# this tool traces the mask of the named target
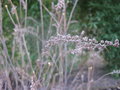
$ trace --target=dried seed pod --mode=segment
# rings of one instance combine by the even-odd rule
[[[64,0],[58,0],[57,6],[56,4],[55,7],[56,11],[58,11],[64,8],[65,3]]]

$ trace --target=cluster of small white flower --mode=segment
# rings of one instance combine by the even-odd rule
[[[55,7],[56,11],[60,10],[64,7],[65,3],[64,0],[58,0],[58,2],[56,6]]]
[[[117,47],[119,46],[119,41],[117,38],[113,43],[112,41],[102,40],[99,42],[94,38],[92,39],[87,38],[89,37],[84,36],[84,35],[83,31],[80,36],[77,35],[73,36],[69,35],[71,34],[65,35],[58,35],[54,37],[52,36],[46,43],[45,47],[44,52],[48,51],[50,48],[51,47],[55,45],[59,45],[61,43],[66,43],[70,42],[75,43],[75,49],[74,49],[70,52],[73,54],[78,54],[82,52],[84,50],[96,50],[101,51],[108,46],[112,46]]]
[[[120,70],[114,70],[109,74],[120,74]]]

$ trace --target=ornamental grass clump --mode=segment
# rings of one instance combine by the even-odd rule
[[[71,35],[71,33],[68,33],[70,28],[70,25],[75,21],[71,19],[74,13],[75,8],[77,4],[78,0],[75,0],[75,2],[69,14],[67,13],[68,3],[64,0],[58,0],[58,2],[55,6],[53,1],[52,4],[52,10],[49,10],[46,5],[45,7],[44,0],[38,0],[37,5],[39,4],[40,15],[38,20],[36,20],[29,16],[28,11],[28,5],[29,7],[27,0],[19,0],[19,2],[18,6],[15,5],[12,0],[8,0],[9,5],[5,5],[6,12],[7,12],[12,24],[13,24],[12,28],[10,28],[11,32],[8,34],[9,36],[5,36],[3,33],[4,32],[4,28],[2,28],[2,6],[1,0],[0,1],[0,55],[0,90],[92,90],[93,85],[94,87],[93,82],[95,82],[93,73],[95,72],[94,69],[94,64],[91,64],[87,67],[85,67],[85,64],[89,57],[87,56],[89,56],[87,52],[93,52],[97,53],[93,55],[92,59],[96,59],[96,55],[98,54],[109,46],[118,47],[119,45],[119,41],[117,38],[114,42],[106,40],[97,41],[95,38],[90,38],[84,33],[88,31],[82,31],[80,35]],[[120,73],[115,71],[112,74]],[[7,41],[10,41],[10,45],[8,45]],[[8,37],[12,37],[12,40]],[[3,76],[7,79],[2,78]],[[47,25],[48,23],[49,21],[49,25]],[[9,25],[5,27],[9,27]],[[47,16],[47,21],[46,19]]]

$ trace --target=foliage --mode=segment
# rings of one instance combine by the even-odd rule
[[[116,38],[120,39],[120,31],[119,33],[120,27],[119,28],[120,24],[120,14],[119,16],[120,10],[119,12],[120,6],[120,1],[118,0],[103,0],[97,1],[95,0],[89,3],[89,7],[91,7],[91,8],[92,15],[89,17],[93,19],[92,23],[93,22],[96,26],[96,32],[98,33],[94,33],[94,31],[92,32],[98,36],[96,36],[100,41],[100,39],[115,40]],[[120,62],[119,64],[120,57],[119,52],[120,54],[120,47],[118,48],[109,47],[104,51],[104,55],[103,53],[105,60],[109,61],[108,62],[108,66],[111,67],[108,69],[120,69],[119,66],[120,68]]]

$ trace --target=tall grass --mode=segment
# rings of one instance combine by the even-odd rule
[[[119,45],[119,40],[116,39],[114,43],[110,41],[105,41],[101,40],[99,43],[95,38],[91,39],[86,36],[84,30],[80,35],[76,35],[72,36],[68,33],[70,25],[74,22],[72,19],[73,14],[78,1],[79,0],[76,0],[69,16],[66,15],[67,11],[67,2],[63,0],[58,0],[58,1],[57,5],[54,5],[54,2],[51,2],[51,7],[52,9],[50,10],[45,6],[42,0],[38,0],[40,8],[40,22],[38,19],[38,21],[27,15],[28,10],[27,6],[27,0],[20,0],[20,6],[21,12],[24,11],[24,17],[25,18],[21,19],[21,15],[18,14],[17,7],[13,4],[11,0],[8,0],[11,6],[11,11],[9,10],[8,5],[5,5],[6,10],[14,26],[13,31],[13,40],[11,41],[12,45],[11,50],[11,54],[8,53],[8,48],[6,44],[5,36],[3,35],[2,20],[2,5],[1,0],[0,1],[0,43],[2,47],[0,53],[0,65],[1,71],[0,77],[4,77],[0,79],[0,89],[3,90],[92,90],[91,87],[92,83],[95,82],[93,79],[94,64],[91,64],[88,68],[88,74],[87,79],[86,86],[84,86],[84,81],[85,77],[82,70],[82,67],[84,67],[84,63],[82,63],[82,60],[86,53],[92,51],[96,51],[98,54],[104,49],[108,46],[113,46],[118,47]],[[49,25],[47,29],[45,28],[47,22],[45,20],[43,11],[47,12],[49,16]],[[28,24],[31,23],[36,24],[33,26]],[[79,64],[79,63],[83,64],[81,68]],[[13,19],[13,16],[15,16],[16,20]],[[33,54],[34,58],[31,58]],[[114,73],[110,73],[108,74],[112,74]]]

